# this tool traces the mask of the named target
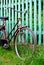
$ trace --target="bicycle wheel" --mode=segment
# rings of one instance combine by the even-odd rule
[[[36,47],[36,39],[34,34],[30,28],[28,27],[22,27],[20,30],[20,32],[18,32],[15,40],[15,50],[18,57],[23,60],[24,59],[28,57],[31,58],[33,55],[35,51]]]

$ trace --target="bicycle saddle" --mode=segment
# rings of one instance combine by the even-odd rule
[[[6,20],[10,19],[7,17],[0,17],[0,19]]]

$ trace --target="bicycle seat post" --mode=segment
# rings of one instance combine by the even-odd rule
[[[6,20],[3,20],[3,25],[6,26]]]
[[[20,33],[21,24],[21,21],[19,17],[18,20],[18,29]]]
[[[19,17],[18,20],[18,26],[21,26],[21,21]]]

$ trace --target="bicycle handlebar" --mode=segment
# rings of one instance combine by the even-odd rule
[[[23,14],[27,13],[27,12],[26,8],[24,11],[14,10],[16,12],[21,13],[25,13]],[[9,8],[13,9],[15,8],[9,7],[6,8],[5,6],[5,9],[9,9]]]

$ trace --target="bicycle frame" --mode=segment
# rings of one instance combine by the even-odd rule
[[[7,39],[9,40],[9,44],[14,36],[15,38],[18,32],[18,27],[12,36],[11,37],[11,39],[9,39],[10,34],[11,35],[12,31],[14,31],[16,26],[17,26],[18,23],[16,23],[11,31],[8,35]]]
[[[18,23],[20,19],[19,17],[17,20],[17,22],[14,26],[10,33],[7,35],[5,29],[6,31],[5,25],[6,27],[6,20],[8,20],[8,17],[0,17],[1,20],[2,18],[3,22],[3,23],[5,30],[3,28],[4,40],[8,40],[9,42],[9,44],[14,36],[15,38],[18,32],[19,32],[18,27]],[[13,30],[15,30],[15,29],[16,25],[17,27],[16,31],[13,32],[15,33],[11,36],[11,39],[9,39],[9,37],[11,34]],[[25,14],[27,11],[28,10],[22,11],[18,11],[16,10],[14,11],[20,13],[18,12],[23,13]],[[12,7],[7,7],[7,9],[10,8]],[[12,9],[14,9],[13,7]],[[6,10],[6,7],[5,8]],[[21,26],[21,28],[22,28],[22,27]]]
[[[18,23],[20,19],[19,17],[17,21],[17,22],[14,26],[10,33],[7,35],[5,29],[6,31],[5,25],[6,27],[6,23],[5,20],[6,22],[6,17],[0,17],[0,19],[3,19],[4,21],[3,25],[0,26],[1,27],[0,30],[1,31],[4,33],[4,39],[8,40],[7,39],[9,40],[9,44],[14,36],[15,38],[18,32]],[[10,40],[9,38],[10,34],[11,36],[12,31],[14,31],[16,26],[17,26],[17,28],[13,35],[12,35]]]

